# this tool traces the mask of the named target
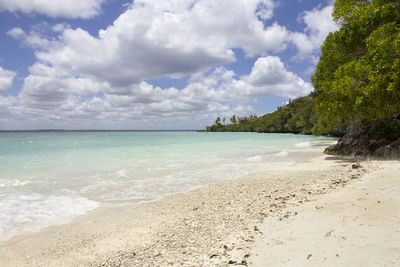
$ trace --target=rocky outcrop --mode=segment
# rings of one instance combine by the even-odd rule
[[[390,143],[391,144],[382,147],[376,150],[373,154],[373,156],[376,158],[389,159],[400,159],[400,138],[394,142]]]
[[[329,147],[323,152],[330,155],[359,156],[386,159],[400,159],[400,122],[399,118],[388,120],[380,120],[368,121],[359,119],[351,122],[347,128],[344,136],[340,138],[337,144]]]

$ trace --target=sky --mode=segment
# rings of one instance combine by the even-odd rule
[[[213,123],[217,116],[222,117],[259,115],[271,112],[290,99],[309,94],[313,89],[310,79],[320,56],[320,47],[328,33],[339,29],[331,18],[332,0],[210,0],[51,0],[0,0],[0,130],[77,129],[171,130],[178,129],[201,129]]]

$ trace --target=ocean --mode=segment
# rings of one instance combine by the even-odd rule
[[[69,131],[50,131],[46,132],[0,132],[0,240],[7,240],[18,234],[37,231],[47,226],[69,222],[77,216],[104,205],[119,205],[157,200],[167,195],[191,190],[218,181],[235,178],[254,172],[279,169],[320,156],[322,147],[336,142],[335,138],[285,134],[227,133],[211,133],[188,131]]]

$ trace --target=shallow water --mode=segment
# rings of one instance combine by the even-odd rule
[[[87,212],[101,205],[118,205],[123,203],[155,200],[169,194],[187,191],[213,182],[242,176],[252,172],[268,170],[288,166],[320,156],[321,146],[336,142],[333,138],[285,134],[223,133],[169,132],[2,132],[0,138],[0,240],[6,240],[20,233],[37,231],[46,226],[67,222],[76,216]]]

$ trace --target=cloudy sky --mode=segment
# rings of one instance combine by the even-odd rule
[[[331,18],[332,0],[136,0],[34,0],[0,0],[0,130],[13,129],[200,129],[213,123],[216,117],[230,117],[234,114],[242,116],[251,114],[262,115],[275,109],[290,98],[306,95],[313,90],[310,79],[320,54],[320,46],[328,33],[337,29]]]

